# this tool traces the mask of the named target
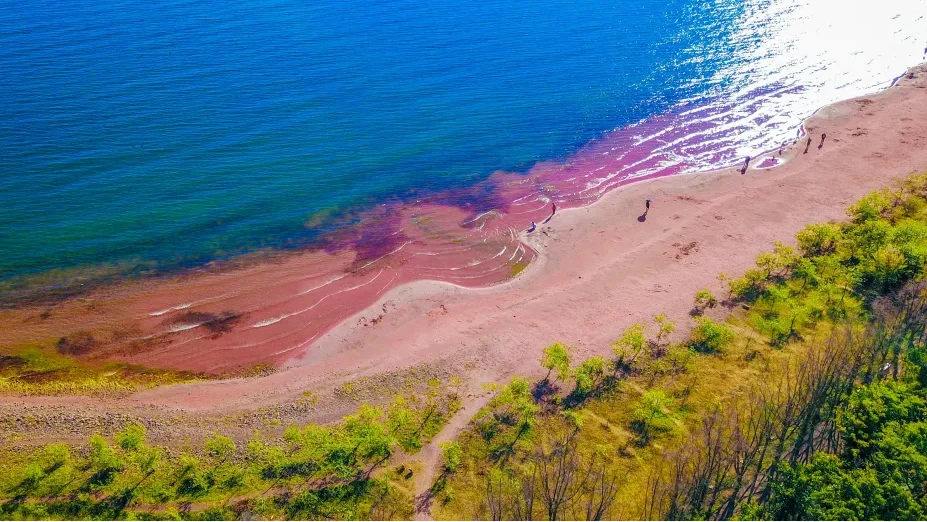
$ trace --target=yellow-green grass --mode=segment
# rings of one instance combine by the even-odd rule
[[[574,410],[579,418],[578,447],[587,449],[605,448],[611,460],[610,469],[622,478],[610,516],[620,518],[641,518],[648,477],[665,452],[679,446],[697,426],[703,415],[712,405],[746,392],[749,388],[774,379],[799,354],[817,339],[825,338],[832,325],[824,321],[802,332],[805,341],[792,342],[782,347],[771,347],[768,337],[751,326],[755,313],[740,311],[729,317],[725,324],[737,333],[735,341],[720,354],[694,356],[688,371],[679,375],[653,377],[647,373],[624,380],[603,396],[590,400]],[[485,506],[486,473],[492,466],[487,450],[488,444],[473,428],[460,436],[464,454],[462,465],[449,479],[445,488],[447,495],[440,494],[431,511],[436,519],[449,520],[488,517]],[[635,409],[643,393],[649,390],[663,390],[672,400],[665,412],[669,419],[668,427],[643,445],[630,427]],[[555,438],[573,429],[559,414],[541,415],[534,430],[535,437]],[[527,446],[506,464],[511,468],[518,468],[531,462]],[[568,392],[573,383],[561,385]]]
[[[157,386],[195,380],[201,377],[189,372],[148,368],[122,363],[89,361],[60,354],[54,348],[37,344],[30,344],[0,352],[0,394],[35,395],[72,395],[123,394]]]

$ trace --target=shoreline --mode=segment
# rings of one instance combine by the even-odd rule
[[[294,251],[255,252],[180,272],[104,283],[50,305],[41,303],[0,310],[0,324],[10,336],[5,344],[11,348],[37,343],[48,345],[76,336],[90,340],[81,354],[96,359],[218,375],[243,371],[264,364],[281,366],[308,353],[309,347],[346,322],[376,326],[389,311],[385,303],[379,313],[360,314],[393,290],[406,284],[440,282],[468,289],[494,288],[537,271],[539,256],[524,228],[535,219],[543,226],[552,201],[559,205],[558,219],[572,209],[589,208],[620,189],[662,178],[698,175],[718,170],[685,172],[681,163],[662,164],[660,160],[675,149],[653,143],[638,150],[636,145],[621,148],[621,143],[662,142],[675,137],[697,150],[704,149],[695,138],[702,132],[702,115],[676,129],[671,112],[605,134],[562,161],[539,162],[525,174],[499,172],[464,192],[477,194],[486,189],[503,203],[497,210],[479,213],[443,200],[440,194],[428,201],[371,211],[362,227],[343,230],[329,239],[332,249],[321,247]],[[771,150],[754,157],[750,171],[781,167],[781,160]],[[599,179],[593,174],[607,167],[615,150],[619,168]],[[623,177],[626,170],[644,172],[638,177]],[[796,140],[805,136],[804,122],[798,127]],[[694,113],[711,112],[710,108],[695,108]]]
[[[209,413],[252,409],[297,400],[306,388],[326,393],[340,384],[426,365],[450,374],[465,374],[472,394],[468,402],[479,401],[479,384],[501,381],[516,373],[532,375],[538,372],[541,348],[559,340],[574,347],[576,357],[600,353],[630,324],[665,312],[681,326],[676,335],[685,335],[693,292],[703,286],[718,292],[717,274],[720,270],[735,276],[753,264],[756,254],[770,249],[774,240],[793,242],[794,233],[808,223],[844,219],[846,208],[861,196],[896,179],[927,168],[927,65],[910,69],[916,77],[873,95],[844,101],[823,108],[805,123],[810,132],[820,128],[829,134],[823,149],[803,154],[799,143],[788,148],[788,161],[774,169],[751,169],[742,177],[737,168],[667,177],[632,184],[609,193],[596,204],[563,212],[527,240],[541,255],[523,275],[495,287],[470,289],[422,280],[396,287],[313,342],[303,358],[290,358],[284,368],[270,376],[199,382],[152,389],[118,400],[83,397],[1,397],[0,403],[34,405],[91,404],[103,409],[154,408],[161,410]],[[385,308],[389,309],[376,324],[360,324],[355,320]],[[638,221],[644,196],[656,201],[645,221]],[[349,408],[343,398],[330,404],[327,411]]]

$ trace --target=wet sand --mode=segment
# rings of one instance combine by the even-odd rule
[[[722,294],[717,273],[737,275],[753,264],[756,254],[771,248],[775,240],[789,241],[804,224],[845,218],[845,209],[859,197],[910,173],[927,171],[927,67],[922,66],[884,92],[835,104],[818,111],[805,125],[814,142],[806,155],[804,139],[784,150],[779,167],[765,168],[777,151],[755,158],[744,176],[738,168],[638,182],[607,194],[594,205],[563,210],[532,234],[519,233],[518,237],[537,258],[519,277],[499,285],[476,289],[431,281],[411,281],[372,297],[373,303],[305,344],[294,358],[289,351],[266,359],[285,366],[268,377],[229,379],[158,388],[112,403],[105,399],[0,398],[0,403],[45,405],[82,403],[124,408],[141,406],[198,412],[232,411],[292,401],[307,389],[328,389],[340,383],[426,363],[465,374],[472,386],[541,371],[538,362],[542,347],[559,340],[575,347],[578,357],[608,352],[608,346],[629,324],[665,312],[681,326],[678,336],[686,334],[694,292],[705,287]],[[299,272],[287,264],[305,261],[287,260],[247,268],[256,275],[248,282],[260,297],[262,285],[295,283],[317,287],[318,281],[299,281]],[[146,302],[146,308],[124,313],[135,318],[185,303],[183,281],[173,281],[154,291],[164,302]],[[208,274],[214,296],[242,290],[240,273]],[[88,299],[79,302],[92,311],[119,309],[126,302]],[[158,362],[155,349],[121,356],[139,363]],[[186,357],[221,360],[230,356],[220,350],[216,354],[189,352]],[[255,319],[244,315],[227,319],[232,329]],[[221,315],[209,335],[224,336]],[[644,216],[644,199],[653,199],[651,210]],[[164,352],[175,358],[183,353],[174,347]],[[828,133],[823,147],[818,148],[822,131]],[[82,320],[74,311],[75,324]]]

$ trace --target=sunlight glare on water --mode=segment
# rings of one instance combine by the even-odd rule
[[[775,149],[781,144],[793,140],[800,122],[822,106],[841,100],[873,92],[885,87],[908,67],[923,60],[927,41],[927,0],[890,0],[875,2],[828,0],[754,0],[746,4],[723,48],[731,53],[717,59],[723,64],[706,83],[710,87],[680,102],[677,111],[708,106],[714,107],[707,119],[717,124],[704,134],[707,141],[716,139],[723,153],[720,163],[717,148],[697,154],[681,153],[680,160],[698,171],[737,163],[744,157]],[[705,60],[704,56],[693,54],[689,61]],[[718,135],[735,139],[717,139]],[[735,5],[742,2],[721,2]]]
[[[15,9],[0,9],[0,227],[0,283],[44,273],[98,267],[105,275],[183,268],[266,248],[291,248],[316,244],[366,210],[434,198],[474,216],[512,203],[490,179],[500,169],[516,176],[535,170],[544,181],[565,181],[560,192],[537,188],[540,197],[583,204],[630,180],[736,164],[795,138],[801,121],[823,105],[887,87],[892,79],[922,60],[927,41],[927,0],[697,0],[464,2],[456,0],[378,2],[358,0],[349,7],[338,1],[246,0],[227,6],[212,0],[115,0],[107,4],[34,0]],[[587,148],[602,157],[593,162],[583,154]]]

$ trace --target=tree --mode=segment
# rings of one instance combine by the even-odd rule
[[[922,420],[927,412],[927,402],[907,384],[896,381],[875,382],[856,390],[850,397],[846,405],[837,415],[837,425],[845,444],[845,455],[854,462],[859,463],[868,459],[876,452],[880,450],[880,443],[883,438],[883,430],[890,425],[907,422]]]
[[[542,366],[549,370],[545,380],[549,380],[550,375],[552,371],[556,370],[557,380],[563,380],[569,377],[570,371],[570,366],[571,358],[568,351],[568,347],[558,341],[544,349],[542,360]]]
[[[890,477],[880,476],[873,468],[855,469],[846,469],[838,457],[828,454],[818,453],[809,464],[784,465],[773,485],[774,493],[767,509],[768,519],[779,520],[914,520],[923,518],[923,510],[909,490]]]
[[[489,452],[493,460],[503,460],[514,453],[516,447],[529,438],[535,425],[535,420],[540,410],[532,395],[531,386],[528,380],[520,377],[516,377],[501,390],[477,416],[474,420],[477,430],[489,445]]]
[[[699,317],[695,319],[697,324],[693,331],[690,345],[697,351],[705,353],[721,353],[734,340],[735,336],[734,332],[729,328],[721,324],[716,323],[710,319],[705,317]]]
[[[122,450],[127,451],[136,450],[143,444],[145,435],[145,428],[141,425],[137,423],[130,423],[122,432],[118,433],[115,437],[117,443]]]
[[[209,455],[217,459],[221,462],[224,462],[234,455],[236,448],[234,441],[229,437],[218,434],[214,434],[206,441],[206,448]]]
[[[695,295],[695,309],[702,314],[706,308],[712,308],[717,304],[717,300],[708,289],[701,289]]]
[[[642,395],[635,410],[634,408],[632,426],[638,433],[644,443],[649,441],[654,430],[659,429],[666,429],[668,426],[666,422],[670,419],[666,412],[667,408],[671,404],[671,400],[663,390],[649,390]]]
[[[662,342],[675,331],[676,327],[675,323],[667,318],[666,314],[665,313],[654,316],[654,322],[658,325],[657,342]]]
[[[408,453],[412,453],[422,448],[422,438],[418,436],[417,429],[419,424],[415,409],[409,405],[408,401],[403,396],[396,396],[388,409],[387,420],[389,431],[395,437],[402,448]]]
[[[604,358],[596,356],[585,360],[575,369],[576,387],[575,391],[579,397],[583,397],[587,396],[595,391],[603,381],[605,374],[605,368],[606,362]]]
[[[832,253],[835,249],[842,235],[841,226],[838,224],[831,223],[827,224],[813,224],[807,226],[796,234],[797,243],[799,248],[806,257],[813,257],[820,256]]]
[[[637,363],[644,353],[647,346],[647,340],[644,331],[644,325],[640,323],[635,323],[625,330],[620,338],[612,344],[613,352],[615,356],[615,368],[630,372],[639,370]]]
[[[88,460],[93,474],[88,481],[89,485],[94,488],[98,488],[110,484],[117,473],[121,472],[124,466],[124,462],[111,445],[101,435],[95,435],[90,438],[90,449]]]
[[[462,459],[462,450],[459,442],[452,440],[440,442],[442,450],[443,469],[447,473],[453,473],[460,466]]]

